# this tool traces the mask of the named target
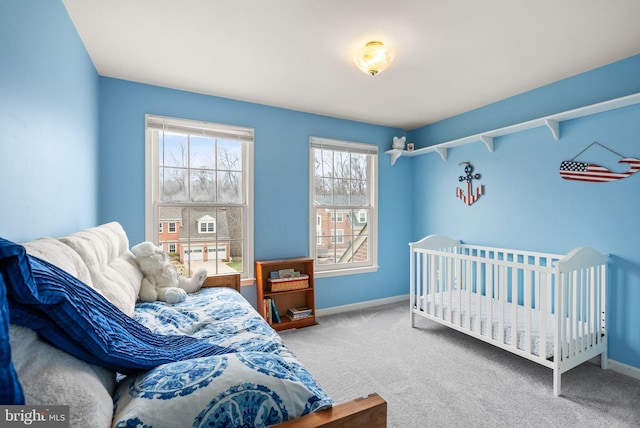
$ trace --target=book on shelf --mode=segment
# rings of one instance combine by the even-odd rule
[[[286,269],[284,269],[278,270],[278,277],[279,279],[292,278],[294,277],[295,273],[294,269],[290,268]],[[299,277],[299,272],[298,275]]]
[[[275,323],[280,323],[281,319],[279,314],[274,300],[269,297],[265,297],[263,301],[263,310],[265,318],[269,325],[273,325]]]
[[[269,298],[264,298],[263,301],[263,309],[264,317],[268,324],[272,326],[271,311],[271,302],[270,304],[271,299]]]
[[[313,310],[309,307],[304,306],[300,307],[293,307],[288,309],[287,314],[287,315],[290,319],[295,320],[301,319],[309,317],[313,315]]]
[[[275,322],[280,323],[281,321],[281,319],[278,313],[278,312],[275,301],[273,299],[269,299],[271,302],[271,307],[272,311],[273,319]]]

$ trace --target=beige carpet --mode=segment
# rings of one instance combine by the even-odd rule
[[[640,427],[640,381],[586,362],[562,375],[562,396],[553,397],[551,370],[428,320],[419,318],[417,328],[410,328],[407,302],[319,317],[317,326],[280,332],[284,341],[337,403],[377,392],[388,402],[388,427]]]

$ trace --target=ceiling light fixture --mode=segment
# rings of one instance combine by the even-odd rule
[[[373,76],[385,70],[390,65],[394,58],[395,52],[390,48],[386,46],[380,41],[370,41],[360,48],[354,53],[354,61],[360,70],[368,74]]]

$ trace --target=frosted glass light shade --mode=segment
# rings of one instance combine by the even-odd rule
[[[395,53],[392,49],[386,46],[381,41],[370,41],[354,53],[354,61],[360,70],[372,76],[382,72],[390,65],[393,60]]]

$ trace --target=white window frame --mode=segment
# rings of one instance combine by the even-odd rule
[[[154,127],[173,127],[177,130],[181,128],[190,131],[199,130],[204,135],[215,135],[223,138],[241,141],[244,145],[244,155],[242,161],[243,178],[244,212],[243,246],[242,253],[243,260],[242,285],[248,285],[253,284],[254,278],[254,130],[250,128],[184,119],[146,114],[145,120],[145,239],[155,243],[159,242],[159,233],[157,225],[159,221],[157,208],[159,203],[158,145],[153,142],[152,133],[147,130]],[[193,207],[215,205],[207,203],[191,203]],[[222,206],[229,206],[229,204],[218,204]],[[178,206],[190,205],[186,203]]]
[[[369,209],[369,216],[367,225],[370,243],[368,262],[335,263],[326,265],[315,263],[314,268],[316,277],[325,277],[372,272],[378,271],[378,226],[377,222],[378,212],[378,149],[376,145],[329,139],[311,136],[309,140],[309,214],[311,218],[309,222],[311,226],[309,232],[309,253],[311,258],[317,259],[316,248],[322,234],[318,230],[319,225],[316,219],[317,214],[315,200],[315,163],[314,150],[324,148],[328,150],[334,150],[372,155],[368,173],[369,205],[365,207],[359,206],[338,206],[332,207],[338,210],[351,209],[355,211],[361,208]]]
[[[216,222],[214,221],[209,220],[207,221],[203,220],[199,220],[198,223],[198,232],[201,233],[216,233]],[[202,230],[204,225],[204,231]]]

